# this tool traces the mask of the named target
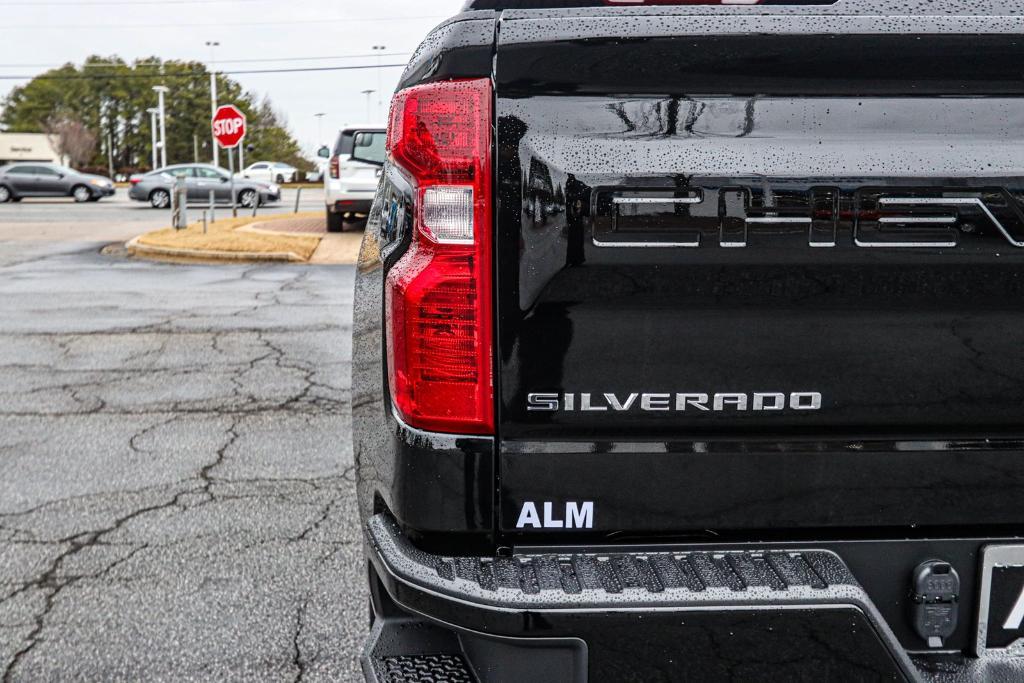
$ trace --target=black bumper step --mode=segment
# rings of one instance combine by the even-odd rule
[[[478,679],[472,672],[463,654],[457,638],[452,632],[412,618],[379,618],[375,623],[362,662],[365,678],[376,683],[477,683]]]
[[[422,615],[454,637],[443,649],[416,643],[410,653],[459,655],[482,682],[508,680],[495,673],[520,656],[505,657],[500,667],[487,659],[495,650],[478,645],[484,640],[500,642],[509,652],[543,642],[549,650],[556,639],[561,652],[547,652],[573,674],[551,680],[616,680],[625,665],[643,681],[668,667],[675,680],[734,680],[735,659],[743,659],[744,676],[769,680],[778,675],[794,680],[922,680],[920,675],[861,586],[837,554],[822,550],[748,552],[742,551],[695,551],[520,553],[507,557],[456,557],[428,554],[412,546],[389,515],[376,515],[366,525],[368,556],[387,596],[405,615]],[[389,618],[375,638],[394,641]]]
[[[450,654],[418,654],[387,657],[380,660],[380,665],[383,672],[382,680],[386,683],[421,683],[429,681],[440,683],[474,683],[476,679],[469,670],[464,658],[460,655]]]
[[[368,521],[367,534],[371,548],[397,578],[460,600],[504,609],[527,608],[580,608],[680,605],[706,606],[718,604],[794,604],[838,602],[872,607],[869,600],[842,560],[830,551],[768,552],[659,552],[544,554],[518,554],[511,557],[446,557],[425,553],[410,545],[391,518],[379,514]]]

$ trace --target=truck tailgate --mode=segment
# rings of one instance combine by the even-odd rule
[[[510,532],[565,531],[573,522],[593,532],[690,534],[826,528],[1012,525],[1022,521],[1014,500],[1024,480],[1024,360],[1024,84],[1012,67],[1024,58],[1020,36],[989,32],[980,18],[965,36],[962,18],[941,18],[913,38],[900,34],[900,21],[850,17],[802,18],[799,36],[784,17],[651,16],[649,38],[618,41],[601,22],[537,17],[503,21],[496,61],[499,482],[501,528]]]

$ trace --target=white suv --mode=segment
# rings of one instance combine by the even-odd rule
[[[333,150],[326,147],[320,149],[319,156],[330,159],[324,178],[327,229],[330,233],[343,231],[346,220],[366,218],[374,197],[385,159],[386,128],[382,126],[350,126],[341,130]]]

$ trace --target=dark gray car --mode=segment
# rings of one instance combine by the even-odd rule
[[[26,197],[72,197],[77,202],[97,201],[102,198],[114,195],[115,189],[111,180],[101,176],[82,173],[56,164],[37,162],[17,162],[0,167],[0,203],[17,202]]]
[[[232,200],[231,176],[228,170],[209,164],[181,164],[155,170],[144,175],[131,177],[129,195],[132,200],[149,202],[154,208],[170,208],[171,194],[177,176],[184,176],[190,204],[208,204],[211,190],[218,204],[230,204]],[[280,201],[280,187],[275,184],[249,180],[236,176],[234,182],[234,200],[239,205],[251,208],[256,200],[261,204]]]

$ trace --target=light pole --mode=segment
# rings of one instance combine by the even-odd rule
[[[215,65],[215,49],[220,46],[219,41],[206,41],[205,45],[210,49],[210,80],[211,102],[211,118],[216,114],[217,106],[217,81]],[[216,141],[211,137],[212,143],[212,158],[214,166],[219,166],[219,150]]]
[[[376,67],[377,83],[378,102],[377,111],[377,117],[379,122],[382,108],[381,68],[380,65],[381,61],[380,57],[380,53],[387,49],[385,45],[375,45],[371,48],[376,54],[376,59],[377,69]]]
[[[322,120],[326,113],[324,112],[320,112],[313,115],[317,118],[318,124],[318,132],[317,145],[324,145],[322,134]]]
[[[161,168],[167,167],[166,119],[165,94],[170,90],[165,86],[153,86],[152,90],[158,93],[158,108],[160,132]]]
[[[372,89],[367,89],[360,92],[365,95],[367,100],[366,107],[367,105],[367,111],[366,120],[368,124],[370,121],[371,95],[376,91]]]
[[[150,108],[146,110],[150,114],[151,120],[152,159],[152,170],[158,169],[158,157],[157,134],[157,116],[160,110],[156,108]]]

